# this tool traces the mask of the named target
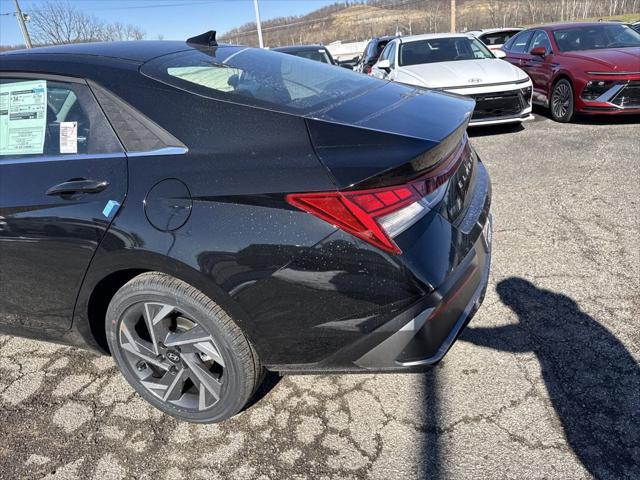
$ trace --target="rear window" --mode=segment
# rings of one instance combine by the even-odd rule
[[[329,64],[332,64],[327,53],[325,49],[319,49],[315,50],[301,50],[297,51],[281,52],[283,53],[287,53],[298,57],[321,62]]]
[[[484,44],[489,46],[498,45],[502,45],[506,43],[509,39],[521,30],[510,30],[508,31],[504,31],[489,33],[479,36],[479,38]]]
[[[379,80],[320,62],[313,62],[294,56],[253,48],[224,46],[181,52],[157,58],[143,65],[141,72],[150,77],[189,92],[211,98],[292,113],[308,114],[384,84]]]

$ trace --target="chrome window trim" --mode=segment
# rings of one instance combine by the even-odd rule
[[[183,147],[169,146],[158,149],[146,151],[140,151],[126,152],[127,156],[132,158],[137,157],[157,156],[176,155],[182,155],[188,153],[188,147]]]
[[[122,158],[126,157],[125,152],[113,152],[115,153],[97,154],[78,154],[56,155],[27,155],[20,157],[13,155],[9,156],[12,158],[4,158],[0,155],[0,165],[8,165],[32,163],[41,163],[65,161],[74,161],[86,159],[99,159]]]
[[[118,152],[103,154],[78,154],[56,155],[27,155],[20,157],[13,155],[9,158],[3,158],[0,155],[0,165],[6,165],[30,163],[40,163],[64,161],[74,161],[88,159],[129,158],[155,156],[159,156],[182,155],[188,153],[188,148],[184,147],[165,147],[163,148],[154,150],[133,152]]]

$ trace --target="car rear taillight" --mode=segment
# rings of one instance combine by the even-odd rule
[[[371,189],[291,194],[286,196],[287,202],[330,223],[343,230],[387,252],[398,254],[401,250],[392,239],[411,226],[441,200],[446,190],[443,186],[455,172],[464,158],[470,154],[470,148],[466,137],[454,152],[425,174],[402,185]]]

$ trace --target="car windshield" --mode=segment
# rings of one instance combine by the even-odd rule
[[[311,62],[293,55],[288,55],[261,49],[231,46],[189,50],[156,58],[143,65],[141,72],[150,77],[176,87],[202,96],[294,113],[308,114],[385,84],[380,80],[320,62]]]
[[[573,27],[556,30],[553,34],[559,49],[564,52],[586,50],[613,48],[640,47],[640,35],[628,26],[620,24],[602,24],[596,25]]]
[[[399,65],[404,66],[431,63],[465,60],[473,60],[480,59],[495,58],[493,54],[478,40],[474,38],[464,37],[451,37],[447,38],[437,38],[414,41],[400,44]]]

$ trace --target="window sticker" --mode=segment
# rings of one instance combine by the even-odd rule
[[[59,144],[60,154],[76,154],[78,150],[77,139],[77,122],[73,121],[73,122],[60,122]]]
[[[11,83],[0,83],[0,155],[43,154],[47,117],[47,85],[45,80],[36,80]]]

